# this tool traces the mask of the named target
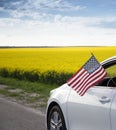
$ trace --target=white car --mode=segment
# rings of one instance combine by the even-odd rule
[[[47,127],[48,130],[116,130],[116,56],[115,56],[106,60],[101,63],[102,65],[106,70],[110,68],[108,76],[102,80],[99,84],[89,89],[84,95],[85,96],[80,96],[70,87],[66,84],[65,84],[58,88],[51,91],[50,93],[50,97],[48,101],[46,113],[46,117]],[[113,76],[109,75],[112,70]]]

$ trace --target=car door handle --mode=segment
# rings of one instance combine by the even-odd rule
[[[111,101],[111,99],[106,96],[103,96],[98,100],[103,103],[107,103]]]

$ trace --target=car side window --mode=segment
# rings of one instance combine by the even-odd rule
[[[114,65],[106,69],[107,75],[100,83],[99,82],[97,86],[101,86],[110,87],[116,87],[116,65]]]
[[[110,77],[109,81],[107,82],[107,86],[110,87],[116,87],[116,65],[114,65],[106,69],[107,75],[107,77]]]
[[[112,77],[116,77],[116,65],[114,65],[106,69],[107,75],[107,76]]]

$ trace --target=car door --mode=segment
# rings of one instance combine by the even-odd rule
[[[111,130],[111,126],[112,128],[112,130],[116,130],[116,90],[115,86],[116,87],[114,82],[112,82],[112,77],[116,77],[116,66],[112,61],[113,64],[109,64],[107,61],[108,68],[104,65],[107,69],[106,68],[108,79],[103,80],[105,81],[105,82],[96,86],[93,87],[86,92],[84,96],[80,96],[73,90],[71,90],[67,105],[68,109],[68,113],[69,129],[72,130]],[[103,84],[105,83],[105,85]]]
[[[88,90],[84,96],[80,96],[73,90],[72,89],[69,97],[67,106],[68,108],[68,116],[69,126],[69,130],[111,130],[110,119],[110,106],[112,101],[113,95],[113,89],[109,87],[97,86]]]
[[[112,130],[116,130],[116,88],[114,88],[114,96],[111,106],[111,122]]]
[[[115,73],[115,78],[112,79],[114,85],[113,96],[114,94],[111,106],[111,124],[112,130],[116,130],[116,75]],[[115,69],[116,70],[116,66]],[[115,71],[115,72],[116,72],[116,71]]]

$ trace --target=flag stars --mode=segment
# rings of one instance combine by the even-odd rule
[[[100,65],[96,59],[95,59],[93,55],[92,58],[83,66],[86,71],[89,71],[87,72],[91,74],[92,73],[100,67]]]
[[[94,56],[92,55],[91,57],[79,71],[67,81],[67,84],[81,96],[83,96],[87,90],[91,87],[92,87],[102,80],[106,75],[106,73],[104,69]]]

